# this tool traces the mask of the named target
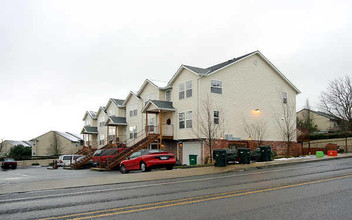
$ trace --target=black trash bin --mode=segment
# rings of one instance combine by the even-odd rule
[[[264,146],[260,146],[261,157],[261,161],[271,161],[271,147],[268,145]]]
[[[240,148],[237,150],[238,160],[240,164],[250,164],[250,149],[248,148]]]
[[[227,164],[227,154],[225,149],[215,149],[217,150],[213,150],[213,157],[215,160],[215,164],[213,165],[218,166],[226,166]]]

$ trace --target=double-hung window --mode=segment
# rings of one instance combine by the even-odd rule
[[[185,113],[183,112],[181,113],[179,113],[179,129],[181,129],[185,128]]]
[[[191,97],[192,97],[192,81],[188,81],[187,83],[186,81],[186,98]]]
[[[222,93],[222,81],[218,80],[211,80],[211,93],[223,94]]]
[[[132,117],[137,115],[137,104],[134,104],[130,106],[129,113],[130,117]]]
[[[184,99],[185,97],[185,87],[184,83],[180,84],[179,85],[179,99]]]
[[[186,111],[188,112],[183,112],[179,113],[179,129],[190,128],[192,128],[192,111]]]
[[[105,118],[103,115],[99,121],[100,122],[99,125],[101,127],[105,126]]]
[[[179,84],[179,99],[185,99],[183,98],[187,97],[185,98],[192,97],[192,81],[187,81],[189,82]]]
[[[288,97],[287,96],[287,92],[282,92],[282,99],[283,103],[285,103],[286,105]]]
[[[165,97],[166,101],[171,101],[171,90],[166,90],[165,93]]]
[[[214,111],[214,124],[219,124],[219,111]]]
[[[137,138],[137,126],[131,126],[129,127],[130,135],[131,140],[133,138]]]

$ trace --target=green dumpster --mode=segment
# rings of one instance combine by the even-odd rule
[[[227,153],[225,149],[216,149],[214,150],[213,151],[213,157],[215,160],[215,161],[214,165],[217,166],[226,166],[227,164]]]
[[[316,157],[319,158],[325,157],[324,156],[324,155],[323,151],[316,151]]]
[[[250,149],[248,148],[239,148],[237,151],[238,156],[238,160],[240,164],[250,164]]]
[[[258,147],[260,148],[261,155],[260,160],[263,161],[271,161],[271,147],[268,145],[264,145],[266,146],[262,146]]]
[[[196,165],[197,163],[197,155],[189,155],[189,161],[190,165]]]

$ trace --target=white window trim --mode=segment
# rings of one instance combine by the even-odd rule
[[[221,93],[212,92],[212,90],[211,93],[219,94],[222,94],[223,88],[223,81],[222,80],[212,79],[210,81],[210,87],[211,89],[214,88],[220,88],[221,89]],[[216,86],[214,86],[212,85],[212,81],[216,81],[221,82],[221,86],[220,87]]]
[[[171,101],[171,90],[166,90],[165,93],[165,100],[167,101]],[[170,95],[169,98],[168,100],[167,93],[168,91]]]
[[[177,96],[179,97],[179,101],[180,100],[193,97],[193,84],[192,80],[190,80],[185,82],[179,83],[179,92],[178,92],[179,95],[181,92],[185,95],[182,96],[184,97],[180,99],[180,95]],[[187,91],[190,90],[192,91],[192,95],[188,97],[187,96]],[[191,88],[189,89],[187,89],[187,83],[191,82],[189,83],[191,83]],[[184,87],[183,91],[181,91],[180,90],[181,85],[183,85],[183,89]]]
[[[193,125],[193,112],[191,111],[185,111],[183,112],[179,112],[178,115],[179,116],[181,115],[179,114],[184,114],[183,120],[179,120],[181,119],[178,117],[178,128],[181,129],[192,129]],[[187,121],[191,120],[189,121],[191,121],[191,127],[187,127]],[[180,122],[184,121],[182,122],[184,122],[184,128],[180,128]],[[190,112],[190,117],[191,115],[190,119],[187,119],[188,112],[189,114]]]
[[[214,124],[219,125],[220,123],[220,112],[218,111],[213,111],[213,115],[214,121],[213,119]],[[217,118],[216,116],[215,118],[215,112],[219,113],[218,114]],[[216,124],[215,119],[217,119],[217,123]]]

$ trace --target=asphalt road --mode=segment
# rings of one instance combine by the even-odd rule
[[[352,213],[352,158],[325,161],[254,170],[184,178],[179,178],[157,181],[140,182],[127,184],[118,184],[55,190],[38,191],[0,195],[0,219],[119,219],[351,219]],[[155,171],[160,175],[164,171]]]

